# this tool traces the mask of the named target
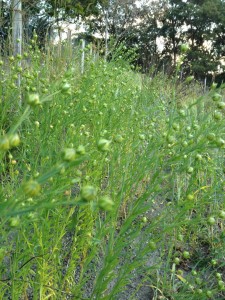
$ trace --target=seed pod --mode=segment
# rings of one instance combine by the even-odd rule
[[[183,257],[186,259],[190,258],[190,253],[188,251],[184,251],[183,253]]]
[[[100,198],[98,202],[99,208],[100,208],[106,211],[111,211],[113,209],[114,203],[110,197],[108,196],[104,196]]]
[[[88,186],[84,186],[81,190],[81,196],[82,200],[87,201],[87,202],[91,201],[95,199],[97,195],[97,191],[95,187],[87,185]]]
[[[66,161],[74,161],[76,157],[76,153],[75,149],[71,148],[67,148],[63,150],[63,159]]]
[[[150,249],[152,250],[156,250],[157,248],[156,243],[154,241],[150,241],[149,244]]]
[[[171,144],[176,142],[176,138],[174,136],[170,136],[170,134],[167,138],[167,141]]]
[[[177,131],[181,128],[180,127],[178,123],[174,123],[173,122],[172,127],[175,131]]]
[[[7,136],[3,136],[1,137],[0,138],[0,151],[3,150],[1,151],[5,151],[9,150],[10,146],[10,144],[9,140]]]
[[[217,260],[216,259],[212,259],[211,262],[212,265],[215,266],[218,264]]]
[[[207,139],[210,141],[214,141],[216,137],[217,136],[213,133],[209,133],[207,136]]]
[[[222,99],[222,95],[221,95],[217,93],[215,93],[212,97],[213,101],[216,101],[214,102],[219,101]]]
[[[66,82],[62,85],[61,90],[61,92],[66,94],[70,92],[71,86],[68,82]]]
[[[85,155],[86,151],[85,152],[85,147],[83,145],[79,145],[76,151],[77,153],[77,154],[81,155]]]
[[[215,120],[222,120],[223,116],[221,112],[215,111],[213,116]]]
[[[111,141],[105,139],[101,139],[99,140],[97,145],[99,150],[105,152],[109,151],[110,149],[110,147]]]
[[[214,225],[216,222],[215,218],[211,216],[211,217],[208,218],[207,223],[210,225]]]
[[[177,265],[181,264],[180,263],[180,259],[177,257],[174,258],[174,263]]]
[[[207,291],[206,294],[208,298],[211,298],[213,295],[212,291]]]
[[[201,154],[196,154],[196,160],[201,161],[203,159]]]
[[[28,94],[27,103],[31,106],[36,106],[41,104],[39,96],[39,94],[35,93],[30,93],[32,94]]]
[[[224,281],[220,280],[218,281],[218,285],[220,289],[224,289],[225,288],[225,284]]]
[[[221,210],[219,213],[219,217],[223,219],[225,219],[225,211]]]
[[[120,143],[123,141],[123,137],[120,135],[116,135],[114,138],[115,142]]]
[[[148,220],[147,217],[142,217],[142,221],[143,223],[147,223]]]
[[[220,280],[222,277],[221,273],[216,272],[218,273],[216,273],[216,278]]]
[[[10,147],[15,147],[19,146],[20,142],[20,138],[18,134],[16,133],[11,135],[10,134],[9,139]]]
[[[197,291],[196,291],[199,295],[203,294],[203,290],[201,289],[197,289]]]
[[[200,285],[201,283],[202,285],[202,279],[199,277],[198,276],[195,280],[196,284]]]
[[[220,109],[224,109],[225,107],[225,102],[224,102],[221,101],[217,103],[217,108]]]
[[[194,195],[192,194],[188,194],[187,197],[187,199],[191,201],[194,200]]]
[[[186,83],[189,83],[193,81],[194,80],[194,76],[188,76],[185,80]]]
[[[39,128],[40,124],[39,121],[35,121],[34,123],[37,128]]]
[[[223,138],[217,138],[219,139],[215,139],[217,140],[215,141],[217,146],[219,147],[223,147],[225,144],[225,140],[221,139]]]
[[[11,228],[12,227],[16,227],[20,224],[20,220],[19,217],[12,217],[12,219],[11,217],[9,221],[10,223]]]
[[[143,134],[139,134],[139,139],[141,140],[145,140],[145,135]]]
[[[193,167],[189,167],[187,170],[188,175],[189,174],[192,174],[194,170],[194,168]]]
[[[27,196],[31,197],[36,196],[40,193],[41,189],[41,188],[40,184],[36,181],[35,180],[31,180],[27,182],[26,182],[24,186],[24,192]]]

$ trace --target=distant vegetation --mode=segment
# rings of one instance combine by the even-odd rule
[[[133,61],[135,65],[140,67],[141,71],[147,73],[155,67],[155,73],[162,71],[167,74],[174,74],[176,67],[179,63],[180,51],[181,44],[189,44],[189,49],[181,66],[179,75],[182,79],[192,74],[197,79],[210,85],[215,79],[220,83],[224,81],[225,35],[225,0],[164,0],[160,1],[112,0],[91,0],[81,1],[75,0],[57,1],[53,0],[35,1],[22,1],[22,14],[24,30],[24,40],[29,42],[35,29],[38,35],[40,47],[44,47],[45,43],[52,35],[53,31],[60,33],[60,27],[63,21],[78,24],[82,20],[86,29],[82,37],[88,40],[96,32],[102,35],[100,48],[103,53],[109,51],[109,60],[112,49],[117,49],[121,44],[126,45],[127,51],[134,51],[136,55]],[[6,1],[2,0],[0,10],[0,32],[2,43],[1,48],[4,53],[10,44],[11,30],[11,23],[13,7],[18,1]],[[159,37],[163,43],[163,48],[159,52]],[[107,39],[109,44],[105,44]],[[6,49],[3,44],[7,45]]]

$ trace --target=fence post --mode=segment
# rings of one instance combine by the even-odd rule
[[[70,29],[68,29],[67,34],[67,43],[68,59],[68,64],[70,64],[72,59],[72,51],[73,53],[72,48],[73,48],[72,45],[72,33]]]
[[[80,40],[82,41],[81,46],[81,52],[82,50],[81,55],[81,74],[85,73],[84,72],[84,66],[85,54],[85,50],[84,52],[85,48],[85,40],[84,39]]]

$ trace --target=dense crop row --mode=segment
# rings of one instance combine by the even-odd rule
[[[223,91],[212,88],[207,95],[199,96],[198,88],[192,83],[181,85],[160,75],[151,80],[133,72],[126,63],[120,60],[107,63],[100,60],[96,62],[87,61],[85,74],[81,76],[77,63],[48,53],[44,56],[39,50],[33,53],[25,53],[24,57],[10,57],[9,61],[1,60],[1,86],[0,95],[1,101],[0,146],[1,168],[0,213],[1,221],[0,256],[1,262],[0,299],[144,299],[143,290],[147,290],[149,299],[223,299],[225,287],[224,244],[225,239],[224,160],[225,135]],[[21,79],[21,87],[17,88],[18,75]],[[17,65],[21,59],[23,68]]]

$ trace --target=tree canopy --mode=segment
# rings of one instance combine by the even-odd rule
[[[189,46],[189,50],[186,55],[183,66],[183,71],[194,75],[198,78],[203,78],[211,72],[217,72],[219,67],[223,69],[223,62],[225,58],[225,0],[182,0],[142,1],[141,5],[135,0],[48,0],[39,1],[35,0],[30,1],[22,0],[23,9],[24,27],[28,35],[35,29],[40,37],[44,37],[51,26],[60,21],[77,22],[78,18],[83,20],[86,23],[88,30],[87,34],[101,33],[103,37],[106,31],[115,48],[123,43],[128,49],[135,48],[137,53],[136,62],[145,73],[154,65],[169,72],[175,69],[180,53],[180,45],[186,42]],[[9,29],[10,9],[11,1],[1,1],[0,19],[0,33],[4,40],[7,36],[7,26]],[[163,49],[159,49],[159,39],[163,44]]]

